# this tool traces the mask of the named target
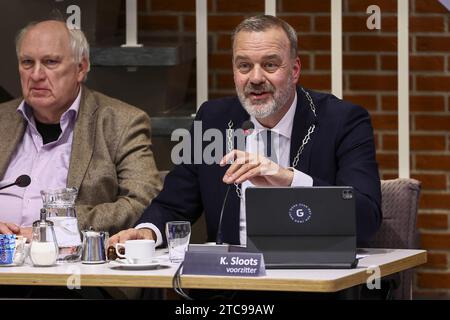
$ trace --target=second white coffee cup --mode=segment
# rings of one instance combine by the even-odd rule
[[[140,240],[129,240],[125,241],[125,244],[119,243],[115,244],[116,253],[119,257],[128,259],[128,263],[137,264],[141,264],[152,263],[155,250],[155,240]],[[119,252],[120,247],[125,247],[125,253],[124,255]]]

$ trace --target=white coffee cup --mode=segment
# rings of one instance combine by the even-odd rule
[[[115,244],[116,253],[119,257],[127,259],[128,263],[135,264],[143,264],[152,263],[155,250],[155,240],[145,240],[141,239],[139,240],[129,240],[125,241],[125,244],[119,243]],[[125,253],[124,255],[119,252],[120,247],[125,247]]]

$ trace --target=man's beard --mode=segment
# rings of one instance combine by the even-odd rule
[[[284,107],[291,96],[290,89],[291,77],[290,75],[284,86],[277,89],[271,84],[269,82],[259,85],[255,85],[249,82],[246,86],[243,91],[239,90],[236,86],[236,92],[241,103],[245,110],[252,116],[259,119],[262,119],[274,114]],[[267,99],[260,101],[252,102],[250,98],[251,93],[263,93],[261,92],[272,94]]]

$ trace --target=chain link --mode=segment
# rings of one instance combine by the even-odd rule
[[[227,142],[227,150],[226,154],[230,152],[234,149],[233,140],[233,127],[234,125],[231,119],[228,124],[228,129],[226,130]]]
[[[310,95],[307,91],[306,92],[302,86],[301,89],[303,91],[310,103],[310,107],[315,117],[317,117],[316,112],[315,106],[313,101]]]
[[[228,128],[226,133],[227,139],[227,153],[231,152],[234,148],[233,139],[233,127],[234,125],[231,119],[228,124]],[[235,183],[234,182],[236,192],[238,197],[241,198],[242,198],[242,192],[240,187],[239,184]]]
[[[235,184],[235,188],[237,195],[241,200],[242,198],[242,191],[239,185],[239,183],[238,185],[235,181],[234,186]]]
[[[296,155],[293,160],[292,166],[294,169],[297,165],[299,160],[299,158],[302,153],[305,146],[310,140],[311,134],[314,132],[315,126],[313,123],[309,128],[307,133],[304,138],[302,142],[302,144],[299,148]]]
[[[302,143],[297,152],[296,155],[293,160],[292,166],[294,169],[297,165],[300,157],[304,149],[304,148],[311,138],[311,134],[313,133],[315,128],[315,124],[312,124],[308,129],[308,130],[305,136],[302,141]],[[316,110],[315,105],[310,95],[307,91],[306,92],[302,86],[301,89],[307,98],[310,104],[311,111],[312,111],[315,117],[317,117],[316,114]]]

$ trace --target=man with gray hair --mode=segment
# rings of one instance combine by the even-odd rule
[[[161,189],[161,184],[151,148],[150,120],[146,113],[132,106],[89,89],[83,83],[89,70],[89,46],[82,31],[70,29],[61,21],[50,20],[28,25],[17,36],[16,49],[23,97],[0,105],[0,184],[5,185],[14,181],[19,175],[26,174],[31,177],[31,184],[25,188],[13,187],[0,191],[0,234],[18,234],[30,238],[32,221],[38,220],[42,203],[40,190],[73,187],[78,189],[76,205],[80,230],[91,228],[112,233],[133,226],[145,208]]]
[[[369,114],[364,108],[339,99],[333,95],[311,91],[298,85],[301,67],[300,60],[297,54],[297,34],[291,26],[277,17],[265,15],[247,18],[237,26],[233,36],[233,73],[237,96],[207,101],[199,109],[195,120],[202,122],[202,132],[197,137],[195,130],[191,129],[192,141],[199,139],[210,129],[220,130],[225,138],[227,129],[238,129],[249,120],[255,125],[255,132],[247,137],[245,150],[232,149],[217,164],[199,163],[180,163],[168,174],[162,191],[145,211],[135,228],[122,231],[110,239],[110,243],[123,242],[129,239],[155,239],[158,245],[167,242],[163,231],[166,223],[172,220],[186,220],[195,222],[204,211],[209,241],[246,245],[245,188],[252,186],[352,186],[354,190],[357,220],[357,238],[359,243],[369,240],[381,224],[381,195],[373,133]],[[222,142],[224,146],[233,145],[233,139]],[[279,212],[273,212],[273,220],[279,219]],[[260,134],[266,135],[266,143],[263,136],[259,139]],[[223,202],[228,193],[227,203]],[[264,149],[264,154],[257,152]]]

